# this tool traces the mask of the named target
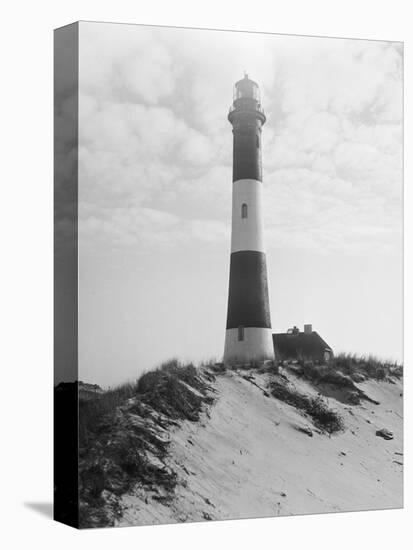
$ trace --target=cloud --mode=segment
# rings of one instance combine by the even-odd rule
[[[306,250],[339,250],[346,254],[368,249],[378,253],[395,247],[400,240],[402,193],[402,98],[400,45],[386,42],[326,39],[101,24],[81,26],[80,101],[80,223],[90,239],[104,234],[108,242],[124,247],[148,242],[178,247],[189,238],[202,242],[227,243],[231,193],[231,129],[226,117],[233,85],[245,69],[259,82],[268,119],[263,131],[266,222],[269,246],[282,247],[293,246]]]
[[[173,188],[174,180],[183,174],[190,175],[192,166],[201,167],[211,163],[213,152],[209,139],[186,125],[185,121],[176,117],[171,110],[163,107],[148,107],[141,105],[118,103],[108,103],[99,108],[91,108],[92,101],[87,96],[81,95],[80,100],[82,121],[79,139],[80,153],[81,199],[99,205],[121,198],[126,208],[130,202],[140,203],[168,187]]]
[[[83,92],[94,97],[99,101],[143,102],[155,105],[161,98],[174,92],[175,77],[172,53],[161,40],[162,32],[159,28],[149,28],[125,25],[80,23],[80,50],[79,69],[81,77],[81,87]]]
[[[137,250],[154,252],[158,249],[170,248],[176,246],[190,245],[196,242],[218,245],[223,242],[229,242],[230,236],[230,228],[229,223],[225,223],[214,220],[183,220],[165,211],[139,207],[131,207],[127,209],[121,208],[112,208],[107,210],[105,214],[97,217],[93,213],[89,216],[84,210],[82,222],[80,226],[80,237],[83,248],[88,249],[96,247],[100,249],[107,247],[109,242],[113,248],[132,247]]]

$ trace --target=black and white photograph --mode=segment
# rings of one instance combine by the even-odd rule
[[[121,527],[403,508],[403,42],[81,21],[55,30],[54,144],[55,228],[55,310],[54,387],[55,413],[55,519],[79,528]]]

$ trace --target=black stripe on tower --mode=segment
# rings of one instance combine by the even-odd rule
[[[267,328],[271,328],[270,311],[269,307],[267,273],[265,253],[251,250],[235,252],[231,253],[229,291],[227,321],[227,329],[236,328],[240,326],[248,327]]]
[[[261,144],[261,123],[252,113],[237,113],[236,122],[233,120],[233,181],[244,179],[254,179],[262,182]]]

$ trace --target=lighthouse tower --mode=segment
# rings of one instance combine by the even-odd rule
[[[268,291],[266,260],[262,213],[262,191],[261,138],[262,127],[266,120],[260,101],[260,95],[258,85],[246,76],[235,84],[233,101],[228,118],[233,127],[233,181],[232,204],[232,230],[229,290],[224,358],[224,363],[233,364],[274,359]]]

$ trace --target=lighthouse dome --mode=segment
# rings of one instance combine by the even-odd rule
[[[257,83],[250,79],[245,73],[244,78],[235,83],[233,98],[233,103],[229,111],[228,120],[233,124],[238,122],[246,117],[251,120],[260,121],[261,125],[265,123],[266,117],[261,105],[260,91]]]
[[[238,99],[247,98],[253,99],[258,102],[260,102],[260,91],[257,83],[250,79],[249,79],[247,74],[245,74],[244,78],[235,83],[234,90],[234,98],[233,96],[234,101]]]

